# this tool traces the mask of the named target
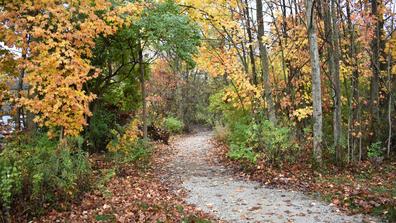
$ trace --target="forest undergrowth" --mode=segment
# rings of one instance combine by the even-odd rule
[[[222,142],[215,140],[212,142],[216,148],[212,155],[214,159],[221,160],[221,163],[233,170],[235,174],[249,180],[260,182],[264,186],[272,188],[279,188],[304,192],[328,203],[350,214],[357,214],[362,213],[377,216],[391,222],[396,221],[396,162],[388,162],[377,165],[369,161],[341,168],[331,164],[327,164],[319,169],[312,164],[309,157],[302,157],[293,163],[282,163],[281,166],[275,166],[262,159],[258,159],[254,164],[252,163],[247,164],[246,161],[236,160],[230,157],[230,148]]]

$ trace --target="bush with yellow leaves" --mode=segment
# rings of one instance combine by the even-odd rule
[[[151,149],[150,145],[147,140],[141,138],[142,134],[139,128],[139,121],[135,119],[130,122],[124,129],[123,133],[120,133],[114,130],[116,136],[114,140],[110,142],[107,146],[108,151],[111,153],[112,157],[116,162],[123,163],[131,163],[139,165],[137,166],[145,167],[149,163],[149,159],[151,155]]]
[[[116,135],[115,139],[110,142],[107,146],[108,151],[112,153],[121,153],[125,155],[130,155],[131,152],[133,152],[138,144],[139,138],[141,136],[141,132],[138,127],[140,122],[136,119],[134,119],[126,126],[125,131],[123,134],[116,132]]]

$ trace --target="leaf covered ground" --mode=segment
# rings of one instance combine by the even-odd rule
[[[254,165],[247,166],[240,162],[229,159],[227,155],[229,148],[223,144],[215,142],[216,146],[213,156],[219,158],[223,164],[234,169],[236,174],[261,183],[265,185],[279,188],[299,190],[318,196],[342,210],[350,214],[362,213],[379,216],[390,222],[396,222],[396,162],[389,162],[379,166],[368,162],[364,162],[357,165],[339,169],[334,166],[327,166],[318,171],[318,168],[313,167],[308,160],[301,160],[292,164],[284,164],[280,167],[274,167],[261,160]]]
[[[91,159],[95,166],[95,171],[98,178],[95,188],[90,192],[84,195],[80,201],[74,203],[65,210],[52,210],[45,216],[33,222],[208,222],[209,216],[189,205],[183,202],[182,197],[178,196],[171,192],[171,189],[161,182],[155,170],[158,165],[162,165],[158,150],[162,146],[156,146],[156,150],[151,159],[149,165],[145,165],[145,167],[133,165],[118,165],[111,161],[106,161],[105,156],[98,156]]]
[[[296,223],[317,222],[375,222],[376,218],[372,218],[362,215],[348,216],[335,208],[323,202],[319,202],[315,199],[305,195],[301,192],[268,187],[256,182],[244,179],[234,175],[230,169],[217,162],[214,147],[211,141],[214,135],[212,131],[204,130],[200,131],[178,137],[165,151],[167,151],[160,157],[165,165],[161,168],[162,174],[166,182],[170,182],[176,191],[180,191],[186,195],[185,198],[188,203],[194,204],[198,208],[217,217],[219,222],[235,222],[239,223],[268,222],[277,223],[292,222]]]

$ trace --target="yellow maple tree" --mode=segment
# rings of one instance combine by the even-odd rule
[[[109,35],[115,33],[120,26],[129,24],[134,17],[141,9],[141,4],[126,4],[111,11],[111,3],[105,0],[92,0],[73,1],[69,0],[59,1],[52,0],[20,1],[15,0],[5,3],[4,7],[0,12],[0,30],[2,34],[0,37],[7,47],[19,49],[18,69],[25,73],[24,80],[29,86],[29,93],[17,99],[18,105],[23,106],[36,115],[34,121],[40,125],[48,127],[50,136],[54,134],[56,130],[61,129],[61,135],[78,135],[86,124],[86,117],[90,115],[89,103],[95,99],[95,95],[87,93],[83,85],[89,80],[96,77],[100,71],[90,64],[90,59],[92,55],[91,49],[95,46],[95,38],[99,35]],[[123,17],[119,15],[128,15]]]

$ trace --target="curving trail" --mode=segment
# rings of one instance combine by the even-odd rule
[[[300,192],[272,189],[264,187],[255,182],[247,181],[236,178],[223,167],[219,164],[209,164],[206,157],[213,147],[209,141],[212,136],[212,132],[199,132],[191,135],[184,136],[176,140],[172,146],[173,152],[168,159],[164,172],[163,180],[168,183],[179,186],[175,189],[184,189],[186,192],[186,202],[194,205],[206,212],[211,213],[222,221],[229,222],[272,222],[277,223],[283,222],[306,223],[326,222],[331,223],[340,222],[375,222],[377,221],[361,215],[348,216],[338,211],[333,207],[321,202],[314,200]]]

